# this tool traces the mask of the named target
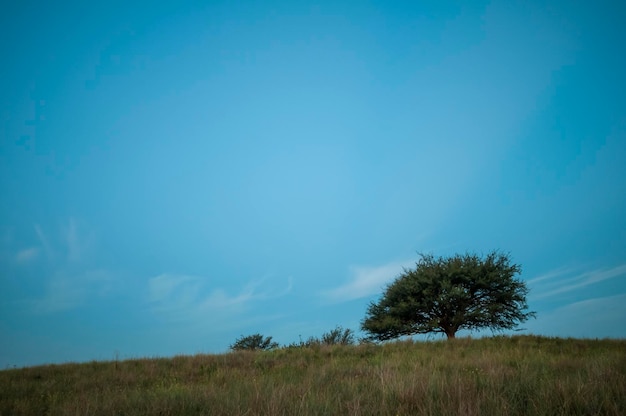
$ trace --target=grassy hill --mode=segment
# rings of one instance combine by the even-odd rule
[[[404,341],[379,345],[294,347],[265,352],[236,352],[219,355],[203,355],[76,364],[51,365],[0,371],[0,415],[355,415],[626,415],[626,340],[587,340],[516,336],[446,341],[420,342]]]

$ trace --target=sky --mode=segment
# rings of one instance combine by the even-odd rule
[[[624,52],[626,6],[616,1],[372,1],[284,2],[267,0],[211,2],[11,2],[0,13],[0,312],[0,367],[225,352],[237,337],[260,332],[283,345],[323,334],[338,325],[358,331],[368,304],[379,299],[385,287],[427,252],[439,256],[496,250],[509,253],[530,290],[528,304],[538,317],[521,325],[517,333],[567,337],[626,338],[626,61]]]

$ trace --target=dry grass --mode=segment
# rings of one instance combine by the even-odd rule
[[[284,348],[268,352],[240,352],[217,355],[180,356],[168,359],[142,359],[123,361],[54,365],[0,371],[0,415],[388,415],[625,415],[626,408],[626,340],[580,340],[521,336],[483,339],[427,342],[400,342],[378,345]]]

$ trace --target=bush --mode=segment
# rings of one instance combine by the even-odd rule
[[[252,335],[244,336],[243,335],[234,342],[229,348],[234,351],[238,351],[247,350],[251,351],[262,350],[269,350],[274,349],[279,347],[278,343],[272,341],[272,337],[264,337],[260,334],[257,333]]]
[[[354,333],[351,329],[347,328],[345,329],[338,325],[336,328],[330,331],[323,334],[321,338],[321,343],[325,345],[353,345],[355,342],[355,338]]]
[[[325,345],[355,345],[356,341],[354,331],[347,328],[345,329],[338,325],[336,328],[321,335],[321,337],[317,337],[311,336],[304,342],[301,337],[299,342],[293,342],[283,347],[287,348],[304,348],[319,347]]]

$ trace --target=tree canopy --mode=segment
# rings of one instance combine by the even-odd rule
[[[494,330],[512,329],[534,315],[534,312],[525,312],[527,308],[526,297],[528,291],[525,282],[515,277],[521,273],[521,266],[511,263],[510,256],[497,251],[492,251],[483,258],[475,254],[458,254],[451,257],[435,257],[429,254],[422,254],[414,269],[406,269],[395,281],[388,285],[379,301],[370,303],[361,326],[371,339],[382,341],[407,335],[431,333],[444,333],[448,339],[455,337],[456,332],[463,329],[472,330],[487,328]]]

